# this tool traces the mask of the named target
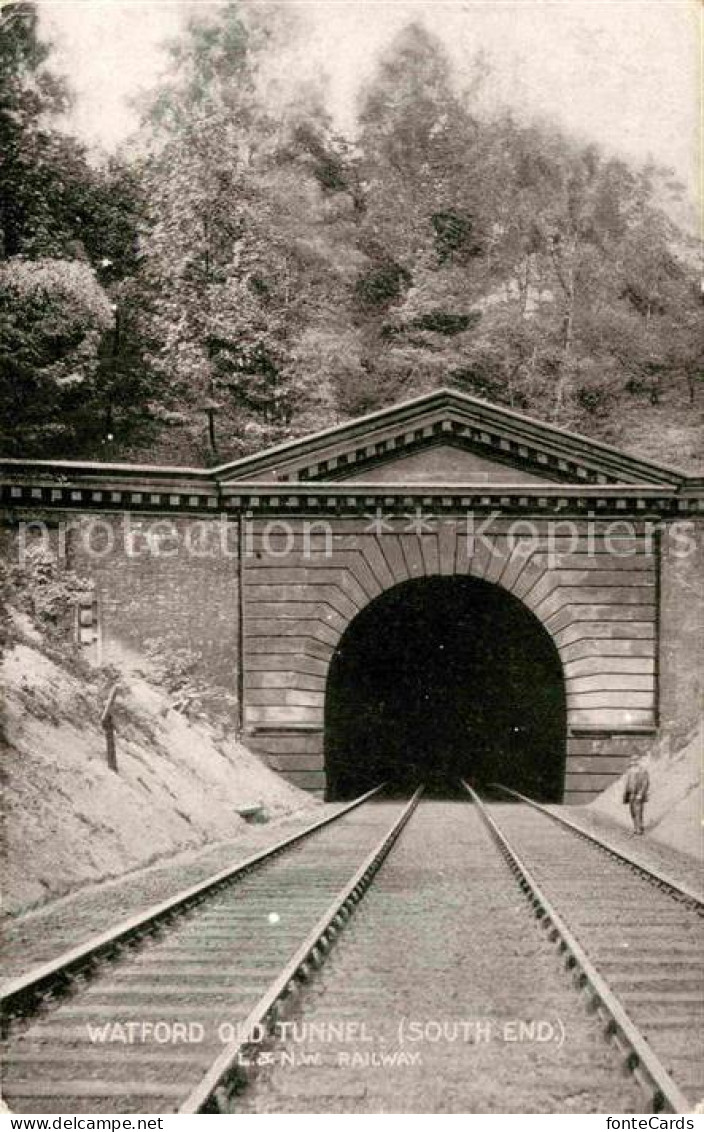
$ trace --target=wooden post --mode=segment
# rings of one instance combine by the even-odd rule
[[[102,605],[99,591],[95,597],[96,619],[96,665],[101,668],[103,661],[103,644],[102,621]]]
[[[239,515],[237,519],[238,557],[237,631],[238,653],[237,671],[238,713],[238,732],[237,737],[241,739],[244,735],[245,715],[245,685],[246,679],[244,642],[245,638],[245,554],[246,550],[245,541],[245,515]]]
[[[118,682],[112,688],[110,692],[100,720],[102,726],[105,732],[106,738],[107,766],[116,773],[118,772],[115,738],[115,728],[113,714],[113,709],[116,697],[120,687]]]

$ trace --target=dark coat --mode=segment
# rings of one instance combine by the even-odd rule
[[[623,799],[624,803],[632,800],[644,802],[648,800],[650,781],[648,771],[641,767],[633,767],[628,772],[624,785],[624,794]]]

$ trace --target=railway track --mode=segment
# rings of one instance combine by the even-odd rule
[[[689,887],[630,858],[558,814],[503,786],[502,791],[522,804],[484,807],[472,791],[499,845],[540,920],[562,953],[592,1005],[604,1014],[608,1028],[625,1049],[629,1062],[650,1092],[653,1106],[688,1112],[704,1097],[704,944],[701,919],[704,909],[702,898]]]
[[[701,1090],[693,1044],[701,972],[690,969],[702,941],[696,930],[701,903],[649,878],[525,804],[487,806],[466,786],[469,798],[448,802],[420,801],[420,789],[407,804],[366,797],[306,838],[299,836],[245,868],[215,879],[141,927],[70,960],[67,973],[56,964],[55,992],[46,972],[23,1001],[11,987],[10,1010],[44,1003],[40,1016],[11,1031],[3,1059],[6,1101],[16,1112],[445,1111],[642,1111],[642,1088],[653,1110],[690,1111]],[[555,948],[548,948],[538,933],[526,932],[526,907],[522,891]],[[559,978],[557,967],[566,967],[596,1015],[586,1012],[569,979]],[[339,947],[332,945],[370,885],[363,912],[352,920]]]
[[[31,968],[28,972],[4,981],[0,987],[0,1012],[3,1034],[14,1020],[26,1018],[72,989],[78,980],[88,978],[97,965],[107,959],[114,959],[126,950],[139,945],[146,937],[155,935],[180,917],[188,915],[202,902],[240,880],[250,872],[307,839],[383,791],[383,785],[367,792],[333,813],[313,822],[298,832],[279,841],[233,866],[221,870],[164,901],[154,904],[135,915]]]
[[[687,904],[700,914],[704,913],[704,895],[690,886],[660,870],[656,870],[624,853],[615,846],[606,842],[569,818],[519,792],[497,783],[491,783],[492,788],[501,792],[505,797],[514,799],[523,803],[602,851],[632,870],[658,888]]]
[[[177,1110],[226,1048],[280,970],[287,965],[338,894],[329,937],[354,906],[415,804],[381,800],[376,789],[323,821],[133,919],[4,987],[1,1001],[7,1029],[3,1052],[3,1092],[6,1103],[15,1112],[167,1112]],[[303,958],[295,978],[304,979],[318,952]],[[339,898],[353,878],[353,887]],[[364,859],[364,876],[357,875]]]
[[[221,1102],[228,1111],[251,1112],[636,1111],[654,1111],[687,1112],[693,1109],[698,1090],[680,1062],[672,1069],[673,1046],[666,1040],[657,1051],[630,1015],[632,1003],[610,967],[608,984],[479,797],[466,787],[475,805],[423,802],[341,944],[305,995],[266,1068],[254,1061]],[[652,891],[653,876],[646,881],[595,846],[586,847],[618,871],[619,888],[627,904],[636,884],[647,884],[649,900],[662,898],[674,924],[681,913],[696,921],[692,908],[676,904],[667,888]],[[544,833],[560,836],[562,831],[540,818],[545,873],[551,888],[558,877],[566,882],[559,894],[585,892],[585,873],[564,868],[563,844],[553,853]],[[554,949],[525,931],[525,904],[517,901],[516,880]],[[342,1019],[347,1019],[360,1038],[351,1053]],[[558,978],[548,956],[571,976]],[[571,846],[581,852],[586,846],[570,832]],[[389,1019],[406,1020],[405,1031],[389,1025]],[[490,837],[500,852],[486,854]],[[251,1085],[237,1094],[249,1072]],[[594,907],[593,891],[584,902]]]

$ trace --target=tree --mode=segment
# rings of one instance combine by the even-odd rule
[[[149,157],[145,173],[151,227],[143,243],[145,285],[152,305],[148,331],[158,345],[157,367],[172,382],[195,455],[213,462],[291,435],[297,419],[326,418],[328,401],[302,369],[308,313],[320,295],[310,253],[296,224],[313,198],[315,214],[322,194],[334,187],[322,184],[325,154],[295,120],[284,129],[266,113],[257,90],[258,53],[268,41],[260,21],[256,36],[245,23],[237,6],[230,3],[216,19],[193,18],[173,54],[172,73],[154,99],[150,116]],[[299,160],[305,152],[314,165],[302,169]]]
[[[0,402],[5,444],[13,455],[60,451],[67,438],[84,432],[87,422],[86,389],[95,379],[98,369],[98,352],[101,334],[111,326],[112,314],[108,300],[90,268],[85,263],[47,259],[33,261],[16,257],[0,265]]]
[[[410,24],[392,41],[360,96],[358,137],[339,138],[329,118],[324,84],[301,86],[274,115],[262,99],[262,74],[272,74],[271,48],[280,44],[280,19],[230,4],[214,17],[192,23],[175,54],[172,74],[155,102],[147,185],[154,228],[145,243],[145,278],[154,311],[150,327],[157,367],[177,383],[180,408],[202,456],[219,459],[447,384],[595,434],[609,434],[631,406],[693,395],[702,359],[695,331],[699,312],[690,255],[668,218],[664,176],[658,169],[634,169],[548,127],[518,124],[508,113],[490,115],[475,108],[486,66],[477,59],[472,93],[460,92],[445,47],[420,23]]]
[[[685,382],[692,400],[702,356],[692,331],[699,312],[691,258],[667,214],[667,192],[672,191],[664,170],[631,168],[621,161],[603,156],[595,146],[579,146],[549,127],[519,125],[508,115],[480,116],[454,88],[450,64],[441,45],[420,25],[409,25],[391,44],[365,94],[360,108],[362,182],[367,190],[359,241],[372,263],[358,281],[356,322],[365,345],[361,358],[375,371],[379,398],[417,393],[443,382],[522,408],[565,425],[599,432],[628,400],[646,394],[655,405],[668,384]]]
[[[0,256],[7,258],[20,254],[33,257],[73,258],[79,249],[86,210],[80,208],[80,199],[90,185],[91,178],[83,149],[72,137],[56,128],[56,120],[67,110],[70,100],[66,83],[46,66],[51,49],[38,38],[38,16],[36,6],[30,3],[16,3],[5,6],[0,17],[0,223]]]
[[[29,3],[11,4],[3,10],[0,25],[0,274],[3,290],[0,301],[0,399],[4,408],[3,440],[11,451],[25,454],[112,455],[111,442],[123,448],[149,424],[148,404],[156,390],[140,346],[132,332],[125,283],[138,269],[137,230],[140,220],[139,194],[134,175],[114,160],[99,169],[89,164],[84,148],[57,126],[57,118],[68,107],[67,85],[48,68],[49,46],[38,39],[36,8]]]
[[[201,7],[171,48],[168,72],[145,105],[145,120],[129,160],[92,165],[78,142],[57,130],[56,114],[66,107],[67,88],[49,69],[48,47],[37,39],[35,10],[27,3],[6,7],[0,32],[1,235],[0,396],[7,416],[6,443],[15,451],[215,463],[445,384],[617,442],[643,409],[685,412],[694,402],[703,364],[698,327],[702,308],[691,246],[672,221],[670,177],[652,166],[638,170],[545,126],[519,124],[507,112],[491,115],[475,101],[487,68],[477,59],[470,92],[460,90],[443,44],[420,23],[411,23],[390,43],[360,95],[358,135],[344,138],[334,130],[324,80],[298,84],[275,74],[281,46],[299,33],[288,7],[241,3]]]

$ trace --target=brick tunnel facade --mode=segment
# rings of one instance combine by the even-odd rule
[[[101,515],[101,529],[115,526],[113,544],[105,554],[94,531],[87,546],[76,515],[69,516],[74,529],[66,540],[67,563],[95,581],[103,661],[126,646],[139,650],[155,640],[193,653],[201,675],[238,700],[232,728],[276,770],[304,789],[335,796],[350,789],[344,782],[367,780],[343,769],[341,731],[338,713],[360,704],[371,723],[382,707],[357,691],[340,642],[352,642],[371,671],[386,656],[394,623],[381,600],[425,581],[436,605],[435,625],[405,619],[405,633],[417,658],[440,647],[443,600],[435,585],[449,580],[481,583],[494,634],[484,631],[486,672],[476,681],[477,654],[464,657],[466,685],[460,692],[456,675],[461,651],[453,639],[453,677],[443,692],[437,668],[427,673],[428,708],[423,727],[437,730],[436,753],[456,735],[477,737],[476,718],[494,704],[498,733],[514,735],[512,760],[523,722],[506,718],[492,686],[504,670],[513,699],[532,718],[530,747],[535,746],[536,721],[543,712],[551,739],[534,764],[552,768],[546,778],[533,784],[538,795],[572,802],[586,802],[619,777],[631,752],[646,750],[659,735],[685,733],[699,713],[702,663],[702,522],[692,525],[693,554],[681,554],[682,542],[663,525],[657,537],[612,534],[608,553],[602,544],[609,521],[595,525],[588,548],[534,545],[527,555],[501,530],[470,549],[460,520],[445,519],[435,534],[411,535],[389,529],[382,534],[364,532],[358,520],[333,519],[324,532],[318,520],[290,519],[286,536],[266,520],[249,520],[244,532],[230,519],[229,553],[220,554],[220,519],[168,519],[181,538],[195,521],[219,547],[209,556],[163,555],[166,519],[158,518],[160,542],[149,535],[153,518],[134,517],[131,529],[136,541],[126,547],[121,536],[122,518]],[[494,653],[510,618],[500,596],[524,611],[534,634],[521,665],[516,659],[517,640],[509,641],[513,667]],[[483,614],[465,610],[464,637],[473,639]],[[396,635],[394,669],[403,662],[403,633]],[[18,531],[8,528],[5,541],[16,542]],[[532,786],[523,771],[513,783]],[[50,516],[49,529],[55,536],[57,516]],[[555,705],[564,690],[564,715]]]
[[[1,478],[6,556],[13,558],[31,538],[48,538],[71,567],[95,581],[95,625],[81,623],[81,641],[107,662],[125,646],[142,652],[151,642],[192,655],[200,677],[232,697],[232,730],[281,774],[306,790],[335,797],[370,783],[377,773],[444,775],[457,772],[505,778],[540,797],[586,803],[618,778],[630,754],[645,752],[659,739],[682,737],[699,718],[704,664],[704,483],[476,400],[443,390],[213,471],[4,461]]]

